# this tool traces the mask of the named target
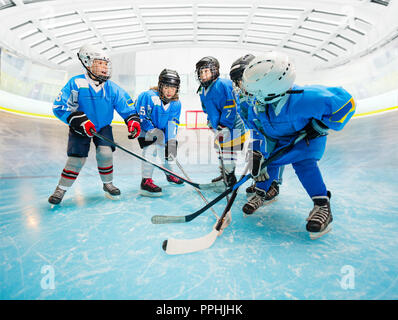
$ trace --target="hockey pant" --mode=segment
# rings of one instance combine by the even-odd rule
[[[291,151],[282,156],[267,167],[267,170],[270,178],[263,182],[256,183],[256,187],[261,189],[267,191],[273,181],[278,179],[279,170],[282,165],[292,164],[296,174],[307,193],[311,198],[315,196],[327,196],[327,189],[323,180],[322,175],[318,166],[318,162],[321,158],[324,152],[326,144],[326,137],[320,137],[309,141],[309,146],[305,140],[303,140],[296,144]]]

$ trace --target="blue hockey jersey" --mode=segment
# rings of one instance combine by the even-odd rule
[[[251,131],[251,143],[249,144],[249,148],[255,150],[260,150],[260,145],[265,138],[264,137],[259,130],[261,127],[261,125],[257,120],[255,124],[254,121],[249,121],[249,112],[252,113],[253,108],[255,105],[256,98],[243,95],[239,95],[239,105],[240,103],[239,113],[245,124]]]
[[[201,101],[203,111],[207,114],[207,118],[213,128],[216,129],[220,125],[227,127],[232,130],[236,127],[235,123],[237,118],[241,120],[238,113],[239,103],[238,99],[233,91],[232,81],[228,79],[218,78],[206,89],[202,87],[200,89],[199,94]]]
[[[202,87],[200,89],[199,94],[201,101],[203,110],[207,115],[207,119],[213,129],[217,129],[219,125],[229,128],[231,133],[230,137],[221,144],[222,147],[232,147],[239,146],[245,142],[249,135],[247,131],[244,123],[239,113],[239,100],[233,90],[232,81],[228,79],[218,78],[206,89]]]
[[[253,107],[255,104],[255,98],[247,96],[241,95],[239,95],[239,113],[245,124],[249,125],[248,121],[248,117],[249,109]]]
[[[124,120],[129,116],[137,113],[133,101],[127,92],[113,82],[109,80],[99,86],[95,86],[92,80],[86,74],[82,74],[77,76],[72,77],[68,82],[61,90],[53,105],[53,114],[62,121],[68,124],[67,119],[72,112],[81,111],[85,113],[90,121],[93,123],[97,131],[106,126],[111,124],[114,114],[115,109]]]
[[[180,100],[172,101],[166,105],[163,104],[157,91],[151,89],[140,94],[137,99],[135,104],[140,116],[142,133],[143,135],[148,131],[155,128],[160,129],[165,133],[165,142],[176,137],[181,113],[181,104]]]
[[[249,122],[251,122],[251,126],[256,126],[256,123],[261,125],[262,134],[266,136],[268,141],[274,141],[278,148],[287,144],[293,139],[295,139],[299,132],[313,119],[319,120],[329,128],[337,131],[342,129],[352,117],[355,112],[355,102],[352,96],[344,89],[340,87],[327,87],[318,85],[302,86],[294,85],[292,90],[303,90],[303,93],[291,94],[286,103],[277,110],[270,104],[266,105],[265,109],[259,113],[257,107],[249,109]],[[263,147],[261,152],[265,153]]]

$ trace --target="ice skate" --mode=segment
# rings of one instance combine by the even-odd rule
[[[183,185],[184,182],[180,179],[172,175],[166,175],[167,181],[172,185]]]
[[[243,211],[246,215],[250,215],[254,213],[256,210],[264,205],[264,202],[266,194],[265,192],[259,189],[256,189],[256,191],[255,195],[250,198],[249,198],[248,202],[244,205],[242,209]]]
[[[255,189],[256,192],[254,196],[252,196],[242,209],[245,214],[249,215],[253,214],[256,210],[262,206],[267,205],[277,200],[277,197],[279,193],[279,188],[278,184],[274,181],[271,185],[267,192],[264,192],[263,190],[256,188]]]
[[[105,196],[110,199],[113,200],[119,200],[120,198],[120,194],[121,194],[120,190],[111,183],[104,183],[103,185],[103,189],[105,192]]]
[[[162,189],[158,186],[154,184],[153,180],[150,178],[143,178],[141,183],[141,187],[140,194],[144,196],[153,197],[159,197],[163,195],[162,193]]]
[[[210,184],[215,192],[217,192],[221,193],[226,190],[226,188],[233,186],[237,181],[237,179],[235,175],[235,170],[233,170],[233,171],[229,173],[227,171],[223,171],[225,172],[226,183],[225,185],[224,179],[224,175],[222,171],[221,172],[220,176],[217,177],[213,179],[212,180]]]
[[[255,182],[253,182],[252,185],[246,188],[246,195],[248,198],[253,196],[255,193],[256,192],[255,187]]]
[[[317,196],[312,198],[314,203],[314,207],[311,211],[308,218],[306,219],[307,221],[306,229],[309,233],[311,239],[314,240],[319,238],[331,231],[331,223],[333,219],[331,211],[330,204],[331,193],[328,191],[326,196]]]
[[[53,194],[49,197],[48,202],[52,205],[51,208],[52,208],[56,205],[60,204],[63,198],[65,193],[67,191],[60,188],[57,186]]]

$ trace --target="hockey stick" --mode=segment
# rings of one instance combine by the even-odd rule
[[[151,221],[154,224],[180,223],[190,222],[191,221],[213,206],[247,181],[251,176],[251,174],[242,175],[240,179],[234,186],[230,187],[218,196],[203,207],[195,212],[184,216],[172,216],[158,215],[152,216]],[[248,171],[246,170],[245,174]]]
[[[234,189],[232,195],[225,208],[223,213],[210,233],[202,237],[194,239],[177,239],[171,238],[163,241],[162,248],[167,254],[182,254],[195,252],[203,250],[208,248],[213,245],[213,244],[222,231],[221,229],[225,218],[230,211],[233,203],[235,201],[238,191],[239,187]],[[306,137],[306,133],[303,133],[297,138],[288,145],[282,148],[264,162],[264,166],[268,165],[272,162],[292,149],[294,145]]]
[[[177,165],[181,171],[188,180],[190,180],[189,176],[187,174],[179,162],[175,157],[174,159]],[[209,203],[208,201],[202,193],[198,188],[195,188],[196,191],[205,203],[207,204]],[[216,218],[219,219],[218,215],[217,214],[213,208],[210,208]]]
[[[200,189],[200,184],[192,182],[193,181],[188,180],[169,170],[137,154],[121,146],[110,139],[98,133],[91,129],[91,133],[95,136],[109,143],[114,146],[139,159],[154,166],[159,169],[175,177],[196,188]]]
[[[226,176],[224,162],[222,150],[220,143],[219,141],[218,145],[219,157],[221,165],[222,174],[223,180],[225,187],[226,189],[228,185],[227,182],[227,178]],[[227,197],[227,203],[229,200],[229,198],[227,194],[226,199]]]
[[[151,218],[152,223],[157,224],[177,223],[181,223],[190,222],[201,214],[224,198],[224,197],[232,192],[249,179],[251,178],[251,173],[246,175],[242,176],[239,180],[234,186],[230,187],[206,205],[195,212],[184,216],[174,216],[156,215]],[[286,146],[282,148],[277,151],[272,155],[265,160],[262,166],[263,167],[268,165],[275,160],[291,150],[295,144],[305,138],[306,134],[307,133],[303,133],[290,143]],[[248,169],[249,163],[246,168]]]
[[[227,216],[237,195],[239,186],[234,189],[231,197],[226,206],[223,213],[210,233],[202,237],[194,239],[178,239],[170,238],[163,241],[162,245],[162,249],[168,254],[183,254],[195,252],[203,250],[209,248],[215,241],[222,231],[221,229],[223,225],[225,217]],[[246,177],[245,175],[242,177]]]

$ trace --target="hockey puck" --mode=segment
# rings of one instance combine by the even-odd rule
[[[164,240],[162,246],[162,248],[165,252],[167,248],[167,240]]]

